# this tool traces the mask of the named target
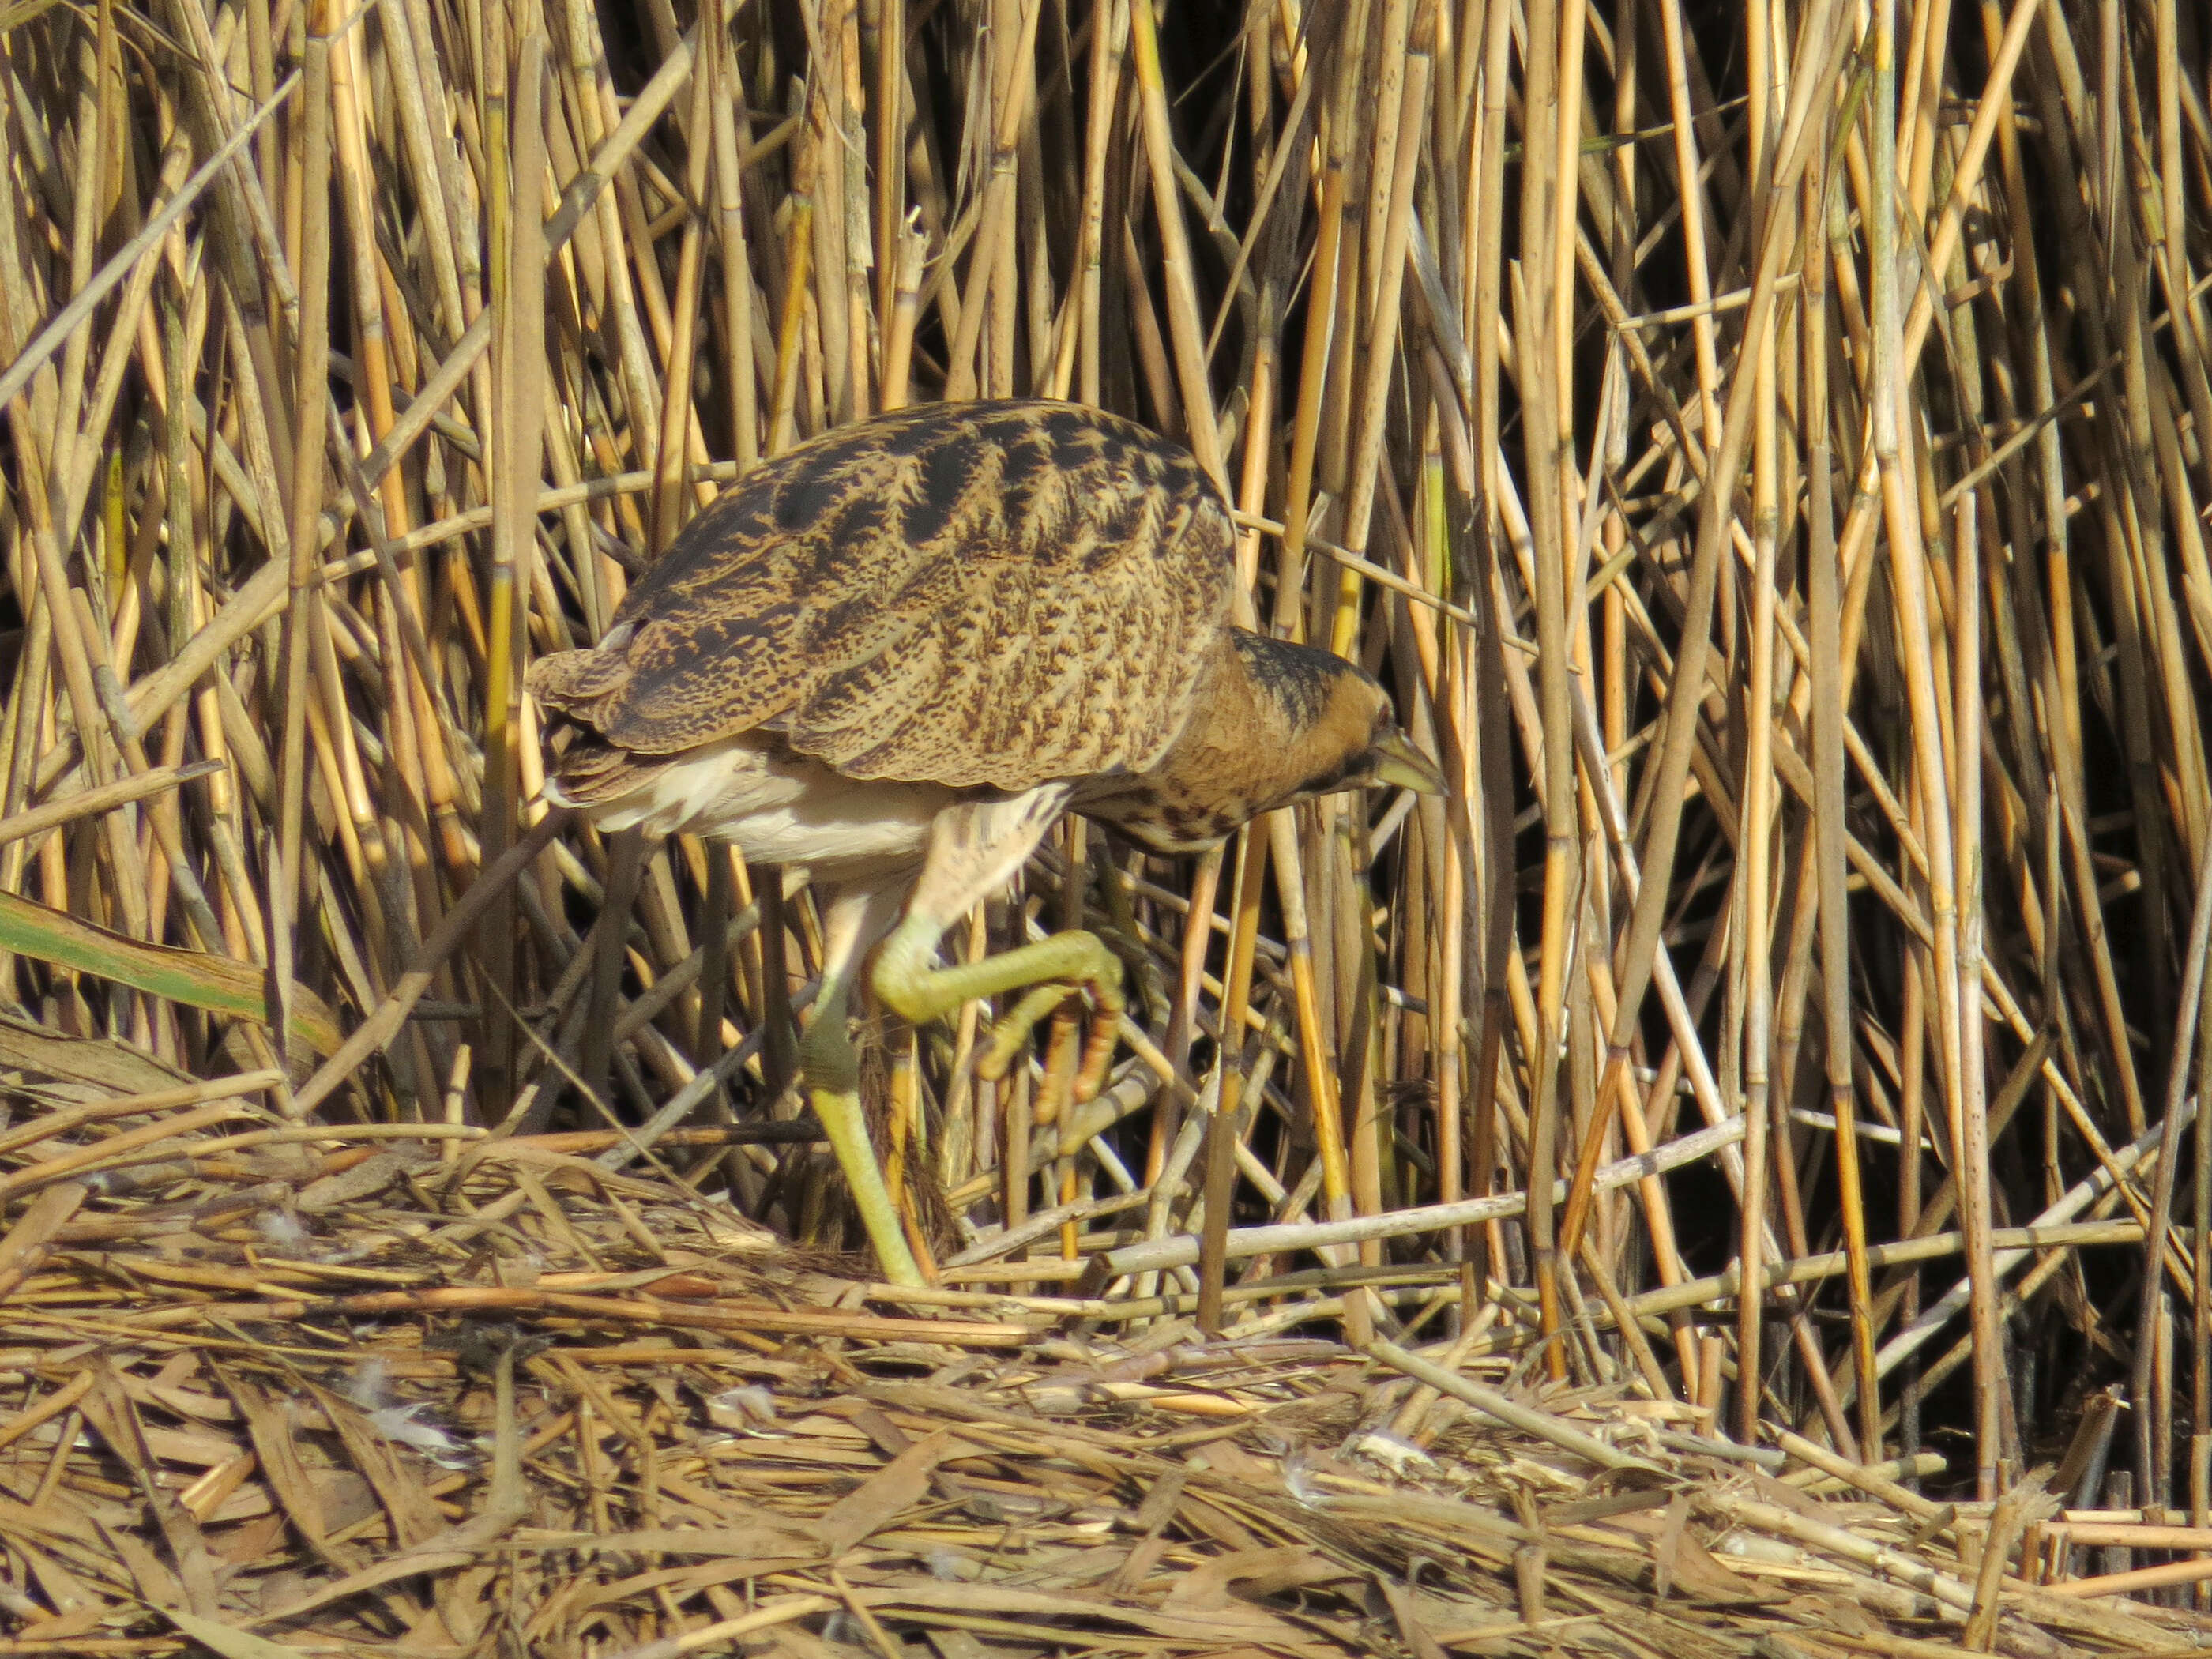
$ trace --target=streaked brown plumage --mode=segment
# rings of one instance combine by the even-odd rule
[[[693,521],[629,595],[597,649],[552,655],[534,666],[531,687],[540,701],[641,759],[761,731],[852,777],[1020,790],[1050,780],[1151,766],[1187,722],[1199,684],[1193,672],[1222,634],[1229,603],[1231,521],[1190,456],[1127,422],[1068,404],[984,404],[916,408],[834,432],[754,472]]]
[[[1382,689],[1343,659],[1231,627],[1233,529],[1225,506],[1187,452],[1123,420],[1067,404],[996,402],[915,408],[841,429],[759,467],[692,522],[627,597],[600,644],[532,664],[531,693],[572,730],[547,790],[610,828],[730,838],[751,859],[805,863],[835,893],[808,1073],[826,1125],[846,1101],[842,996],[858,958],[907,906],[908,921],[877,971],[878,989],[905,1012],[932,1008],[958,975],[963,997],[1073,975],[1118,1012],[1118,969],[1087,934],[1025,979],[930,969],[941,929],[1012,873],[1065,807],[1104,820],[1163,853],[1212,845],[1260,811],[1382,776],[1433,788],[1434,772],[1398,735]],[[895,1224],[877,1212],[869,1227],[888,1272],[911,1277]],[[848,1143],[830,1127],[866,1214],[872,1204]]]

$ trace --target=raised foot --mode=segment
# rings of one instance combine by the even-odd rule
[[[965,1000],[1025,989],[1028,993],[997,1022],[991,1042],[978,1062],[979,1073],[989,1079],[1002,1075],[1034,1027],[1072,994],[1088,989],[1097,1012],[1073,1091],[1078,1103],[1092,1098],[1103,1085],[1125,1006],[1122,963],[1095,934],[1075,929],[974,963],[939,969],[931,963],[942,930],[926,918],[910,915],[887,941],[874,969],[873,984],[880,999],[904,1018],[916,1024],[951,1011]]]
[[[1097,1011],[1072,1089],[1073,1101],[1079,1104],[1094,1097],[1102,1087],[1115,1045],[1125,1000],[1121,982],[1121,963],[1087,932],[1060,934],[1058,939],[1089,940],[1099,949],[1101,965],[1078,981],[1041,984],[1030,991],[994,1024],[990,1041],[976,1062],[978,1074],[991,1080],[1003,1077],[1036,1024],[1054,1012],[1067,998],[1088,988]]]

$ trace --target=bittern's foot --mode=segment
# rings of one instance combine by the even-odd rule
[[[860,1096],[857,1060],[847,1030],[842,996],[831,1006],[819,1008],[799,1044],[799,1069],[811,1105],[828,1137],[885,1279],[895,1285],[919,1287],[927,1283],[909,1248],[896,1206],[885,1184],[871,1144]]]
[[[1078,1103],[1094,1097],[1102,1085],[1113,1053],[1124,1005],[1121,962],[1095,934],[1077,929],[970,963],[939,969],[933,960],[942,930],[925,917],[910,915],[886,941],[874,969],[873,986],[884,1003],[915,1024],[951,1011],[965,1000],[1029,988],[1012,1009],[1000,1017],[977,1068],[983,1077],[1001,1076],[1033,1028],[1072,994],[1088,989],[1097,1013],[1073,1089]]]

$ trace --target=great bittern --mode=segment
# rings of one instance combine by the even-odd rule
[[[821,983],[799,1052],[802,1076],[886,1275],[902,1285],[923,1283],[866,1138],[845,1014],[857,963],[889,932],[872,978],[880,1000],[915,1023],[980,998],[1028,988],[1006,1029],[1024,1032],[1068,993],[1088,987],[1097,1012],[1074,1091],[1085,1099],[1102,1084],[1121,1007],[1121,963],[1092,933],[1074,930],[963,966],[935,965],[943,933],[1013,874],[1065,809],[1091,816],[1164,854],[1204,850],[1257,813],[1307,797],[1381,781],[1437,792],[1438,772],[1397,730],[1384,691],[1358,667],[1327,652],[1231,627],[1233,530],[1227,508],[1188,452],[1126,421],[1070,404],[1012,400],[917,407],[839,429],[761,465],[690,523],[628,595],[596,647],[554,653],[532,665],[531,693],[575,730],[546,788],[608,830],[685,831],[733,842],[749,860],[805,864],[829,892]]]

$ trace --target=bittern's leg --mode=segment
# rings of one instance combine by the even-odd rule
[[[1040,987],[1000,1021],[1002,1042],[994,1038],[994,1053],[1010,1054],[1013,1042],[1052,1010],[1068,991],[1088,987],[1100,1011],[1076,1082],[1076,1099],[1090,1098],[1102,1084],[1123,1005],[1121,963],[1094,934],[1076,929],[975,963],[947,968],[934,966],[935,951],[945,930],[982,898],[1009,879],[1062,811],[1069,791],[1065,785],[1050,785],[1003,801],[972,804],[948,809],[935,820],[924,871],[908,903],[907,915],[879,954],[872,981],[879,998],[905,1018],[917,1023],[955,1008],[965,1000]]]
[[[858,1062],[847,1028],[848,999],[860,962],[896,915],[899,894],[896,886],[889,890],[863,889],[840,892],[825,915],[822,981],[811,1018],[798,1046],[800,1073],[811,1105],[830,1140],[885,1278],[893,1284],[918,1286],[927,1283],[913,1256],[868,1138],[859,1091]]]

